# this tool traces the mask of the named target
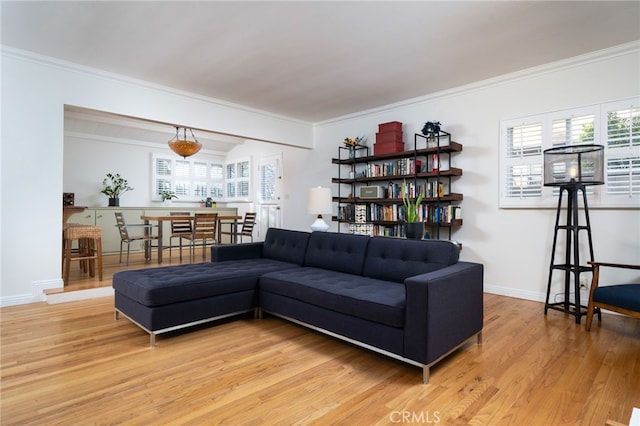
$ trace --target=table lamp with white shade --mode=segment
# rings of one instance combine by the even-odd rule
[[[332,197],[330,188],[325,188],[318,186],[319,187],[310,188],[308,192],[307,205],[307,213],[317,215],[316,221],[311,226],[312,231],[317,231],[324,232],[329,229],[329,225],[322,219],[322,214],[328,214],[332,213]]]

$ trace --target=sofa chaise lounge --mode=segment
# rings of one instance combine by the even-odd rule
[[[150,334],[153,347],[156,335],[181,328],[251,311],[259,317],[268,313],[423,368],[423,381],[427,384],[431,366],[475,336],[481,342],[483,322],[483,264],[459,261],[459,246],[447,241],[403,239],[320,232],[311,233],[270,228],[264,242],[212,246],[212,262],[119,272],[113,276],[116,317],[121,313]]]

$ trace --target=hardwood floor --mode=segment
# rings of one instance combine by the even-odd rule
[[[40,303],[1,308],[1,425],[98,424],[251,424],[384,425],[388,424],[557,425],[604,425],[608,419],[628,424],[632,407],[640,407],[640,320],[605,314],[601,325],[596,320],[590,334],[563,313],[552,311],[545,317],[541,303],[486,294],[484,342],[480,347],[473,340],[432,369],[430,385],[421,384],[421,370],[273,317],[257,320],[248,316],[158,337],[156,349],[148,348],[148,335],[124,318],[114,320],[112,297],[52,305]]]

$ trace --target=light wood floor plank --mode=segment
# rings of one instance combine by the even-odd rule
[[[640,407],[640,320],[604,314],[602,325],[596,321],[589,334],[570,317],[554,311],[544,316],[542,303],[486,294],[484,344],[470,342],[433,368],[430,385],[421,385],[421,370],[273,317],[255,320],[249,315],[159,337],[155,349],[148,347],[148,335],[125,319],[114,320],[112,297],[53,305],[42,303],[0,308],[1,342],[0,413],[2,425],[85,424],[160,424],[379,425],[397,424],[494,425],[603,425],[608,419],[627,424],[633,406]]]

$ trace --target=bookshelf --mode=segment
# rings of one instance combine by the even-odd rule
[[[425,195],[419,211],[419,217],[425,224],[431,239],[451,238],[452,228],[462,226],[462,212],[461,203],[464,195],[454,191],[455,180],[464,174],[462,169],[453,167],[455,155],[463,150],[462,145],[452,140],[449,133],[441,131],[432,138],[419,134],[414,134],[413,149],[378,155],[370,155],[367,147],[350,156],[348,148],[339,146],[338,157],[332,159],[332,164],[337,165],[337,176],[332,179],[332,183],[337,184],[337,192],[332,199],[337,205],[337,213],[332,219],[338,223],[339,232],[349,232],[398,237],[404,236],[404,215],[402,197],[400,191],[402,183],[406,180],[410,198],[414,198],[421,192]],[[360,188],[378,186],[375,190]]]

